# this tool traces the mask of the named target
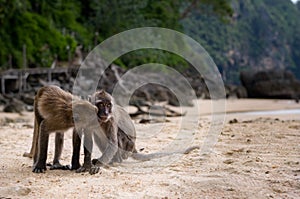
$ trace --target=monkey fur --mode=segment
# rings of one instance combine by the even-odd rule
[[[48,150],[49,134],[53,132],[56,132],[55,143],[55,153],[53,163],[53,168],[63,168],[59,161],[63,146],[63,133],[70,128],[74,127],[74,120],[79,128],[85,129],[93,119],[91,119],[92,115],[97,113],[97,107],[96,107],[87,101],[82,100],[63,90],[56,86],[46,86],[39,89],[35,97],[34,108],[35,119],[32,146],[30,153],[23,154],[28,157],[33,156],[34,162],[33,169],[32,171],[36,173],[42,173],[46,170],[47,150]]]

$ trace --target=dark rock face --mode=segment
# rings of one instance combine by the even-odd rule
[[[248,96],[248,94],[246,88],[242,86],[230,85],[225,85],[226,97],[227,98],[247,98]]]
[[[239,73],[244,70],[264,70],[273,68],[278,69],[288,69],[293,70],[297,77],[300,78],[300,20],[294,20],[300,18],[300,10],[295,7],[300,7],[300,1],[296,6],[291,1],[285,0],[237,0],[230,3],[234,12],[230,23],[226,24],[212,16],[208,17],[200,12],[192,12],[190,16],[182,20],[182,24],[185,32],[200,43],[212,56],[216,64],[222,71],[224,76],[229,83],[235,84],[239,84]]]
[[[130,79],[130,81],[124,81],[119,79],[124,75],[127,71],[115,65],[110,65],[106,70],[104,75],[99,82],[98,89],[102,88],[109,92],[112,92],[116,84],[116,83],[120,83],[122,88],[123,92],[117,94],[122,95],[122,93],[127,93],[129,88],[134,88],[136,84],[140,84],[140,82],[147,82],[149,77],[152,79],[159,79],[162,83],[162,85],[154,83],[148,83],[144,85],[141,84],[139,88],[136,89],[131,97],[130,104],[133,104],[141,100],[147,101],[152,103],[159,102],[163,101],[170,105],[177,106],[183,105],[184,106],[192,106],[192,101],[191,94],[191,90],[183,90],[185,89],[180,90],[180,94],[184,96],[184,104],[180,104],[177,97],[181,97],[175,95],[170,89],[164,86],[164,82],[169,80],[161,79],[160,74],[155,72],[148,72],[144,74],[140,74],[137,76],[133,74],[127,74],[127,79]],[[178,81],[176,78],[172,81]]]
[[[263,70],[265,71],[251,72],[252,71],[241,72],[240,77],[241,81],[243,85],[247,90],[249,97],[254,98],[263,98],[286,99],[298,99],[300,96],[300,81],[296,79],[292,72],[283,70]]]

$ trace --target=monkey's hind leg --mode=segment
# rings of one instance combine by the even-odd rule
[[[36,147],[38,139],[38,125],[37,120],[35,117],[34,124],[34,128],[32,142],[31,148],[29,153],[27,152],[24,153],[23,156],[24,157],[34,158],[32,157],[34,156],[36,149],[37,151]]]
[[[46,120],[44,120],[40,123],[39,127],[38,144],[38,150],[35,151],[34,160],[34,164],[32,172],[37,173],[44,173],[45,170],[46,172],[46,164],[48,147],[49,139],[49,133],[50,133],[47,127],[49,125]]]

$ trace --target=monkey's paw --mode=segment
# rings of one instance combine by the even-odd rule
[[[89,172],[92,176],[93,175],[97,173],[99,173],[100,169],[100,167],[96,166],[91,166],[89,167],[85,166],[81,166],[80,168],[76,170],[76,174],[77,173]]]
[[[93,175],[97,173],[99,173],[100,169],[100,167],[96,166],[92,166],[89,171],[90,174]],[[100,171],[100,173],[101,173],[101,172]]]
[[[32,171],[32,172],[37,173],[43,173],[47,170],[46,167],[47,166],[40,166],[42,167],[38,166],[34,166],[33,170]]]
[[[71,166],[69,165],[63,165],[59,163],[56,163],[50,166],[50,170],[71,170]]]
[[[84,163],[83,166],[79,167],[76,171],[76,173],[88,172],[91,168],[92,167],[91,163]]]

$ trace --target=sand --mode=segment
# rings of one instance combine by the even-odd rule
[[[33,127],[33,112],[27,112],[22,115],[16,114],[0,113],[1,134],[0,147],[0,198],[300,198],[300,113],[294,109],[300,109],[300,105],[288,100],[227,100],[226,107],[228,114],[224,115],[217,114],[211,115],[211,102],[207,100],[197,100],[199,107],[184,107],[178,110],[187,111],[187,116],[180,118],[167,118],[168,122],[149,124],[140,124],[135,120],[135,125],[138,133],[137,144],[137,149],[143,149],[142,153],[149,153],[164,150],[170,151],[194,145],[200,145],[202,149],[193,151],[186,155],[176,155],[143,163],[130,159],[119,165],[107,168],[101,168],[101,173],[94,175],[83,173],[78,174],[73,171],[48,170],[43,174],[36,174],[31,172],[32,160],[21,155],[30,150]],[[61,162],[69,165],[71,157],[71,131],[67,131],[65,138],[65,144]],[[48,162],[52,161],[54,149],[54,136],[51,135],[49,149]],[[100,156],[100,152],[94,152],[94,157]],[[265,112],[256,112],[264,110],[269,110]]]

